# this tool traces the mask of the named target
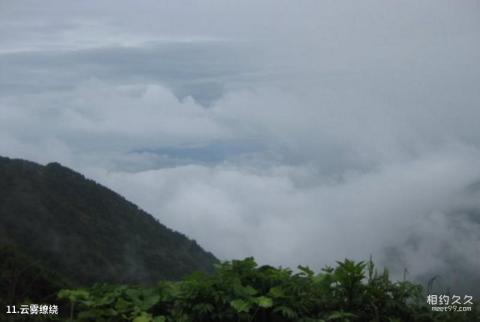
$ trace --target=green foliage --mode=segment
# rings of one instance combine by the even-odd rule
[[[426,299],[420,286],[406,281],[398,282],[391,281],[387,270],[380,274],[376,271],[372,262],[355,262],[347,259],[338,263],[335,268],[325,267],[320,274],[316,274],[307,267],[299,266],[296,273],[289,269],[266,266],[258,267],[252,257],[218,264],[215,273],[211,275],[196,273],[178,282],[164,281],[152,287],[96,285],[88,289],[62,290],[58,296],[72,304],[72,319],[80,321],[193,322],[228,322],[232,321],[269,322],[376,321],[478,321],[480,316],[477,307],[466,313],[446,313],[432,312],[426,304]]]

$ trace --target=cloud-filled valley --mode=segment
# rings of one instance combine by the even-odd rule
[[[229,6],[216,0],[203,5],[193,1],[187,11],[174,4],[141,1],[138,9],[142,16],[110,1],[80,3],[75,13],[56,0],[55,10],[28,10],[22,5],[7,1],[0,21],[5,41],[0,47],[0,154],[46,163],[54,160],[73,168],[124,195],[170,227],[184,233],[223,260],[253,255],[259,262],[287,266],[307,264],[317,269],[342,258],[367,259],[370,254],[380,263],[388,265],[400,276],[405,267],[414,277],[427,278],[437,274],[465,289],[469,283],[480,283],[480,188],[480,131],[477,124],[480,119],[480,55],[478,2],[427,1],[421,4],[409,0],[402,4],[369,1],[370,9],[366,4],[304,1],[277,5],[270,1]]]

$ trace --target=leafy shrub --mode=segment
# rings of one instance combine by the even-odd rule
[[[101,285],[96,285],[88,289],[62,290],[59,294],[60,298],[71,302],[71,319],[81,321],[183,322],[227,322],[234,321],[267,322],[376,321],[396,322],[401,321],[479,321],[480,314],[475,306],[471,312],[457,313],[431,312],[421,286],[407,281],[395,282],[390,280],[388,272],[378,273],[372,262],[355,262],[347,259],[337,263],[336,268],[326,267],[318,275],[307,267],[299,266],[297,272],[284,268],[276,268],[269,266],[258,267],[253,258],[218,263],[214,274],[195,273],[179,282],[163,281],[152,287]]]

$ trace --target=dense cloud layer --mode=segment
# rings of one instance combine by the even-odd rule
[[[480,22],[478,1],[405,1],[401,2],[359,1],[242,2],[235,5],[223,1],[195,2],[138,1],[134,2],[99,1],[67,2],[2,1],[0,11],[0,154],[45,162],[58,161],[79,170],[125,195],[168,225],[198,240],[200,244],[223,259],[254,255],[261,262],[282,265],[309,264],[316,268],[345,257],[364,259],[371,255],[400,272],[406,267],[412,275],[425,278],[441,273],[448,285],[480,283],[477,273],[480,269],[480,188],[480,133],[478,129],[480,94]]]

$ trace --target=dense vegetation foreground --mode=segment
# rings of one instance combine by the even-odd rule
[[[266,266],[258,267],[252,258],[219,264],[214,274],[195,273],[179,282],[163,281],[154,287],[99,285],[86,289],[63,290],[59,292],[59,297],[70,302],[70,319],[82,321],[187,322],[205,322],[254,321],[271,322],[296,321],[300,322],[343,321],[480,321],[478,307],[471,307],[471,312],[433,312],[421,287],[408,281],[392,282],[389,277],[388,272],[378,273],[372,262],[355,262],[348,260],[338,262],[335,268],[325,267],[320,274],[316,274],[308,268],[300,266],[297,273],[289,269]]]

